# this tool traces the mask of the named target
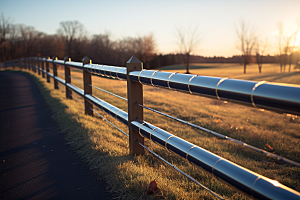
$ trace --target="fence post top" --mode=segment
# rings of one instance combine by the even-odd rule
[[[142,63],[140,60],[133,55],[127,62],[128,64],[131,63]]]
[[[68,61],[71,62],[71,58],[70,58],[66,56],[64,59],[64,62]]]
[[[92,60],[90,60],[86,55],[82,60],[83,65],[88,64],[92,64]]]

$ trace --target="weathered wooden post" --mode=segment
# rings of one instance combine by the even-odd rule
[[[32,57],[30,57],[29,60],[30,68],[33,73],[34,71],[34,69],[32,61]]]
[[[14,71],[15,67],[15,60],[12,60],[12,68]]]
[[[45,57],[42,57],[41,62],[42,73],[42,77],[45,78]]]
[[[31,57],[28,57],[27,62],[28,66],[28,70],[31,71],[32,71],[31,62]]]
[[[133,56],[127,61],[126,65],[127,69],[127,83],[128,105],[128,118],[129,136],[129,140],[130,154],[133,155],[143,155],[145,152],[143,147],[139,145],[136,141],[138,140],[141,144],[144,144],[144,138],[140,135],[138,131],[133,130],[131,126],[131,122],[138,119],[143,120],[143,108],[137,105],[138,104],[143,104],[143,87],[140,83],[131,81],[129,75],[130,71],[139,71],[143,69],[143,63],[134,56]]]
[[[57,66],[54,61],[57,60],[57,57],[53,57],[52,59],[53,71],[53,75],[54,77],[53,78],[54,82],[53,80],[54,84],[54,89],[58,89],[58,81],[54,78],[57,77]]]
[[[22,68],[25,69],[26,69],[26,60],[25,59],[27,58],[22,58]]]
[[[40,62],[39,61],[40,57],[36,57],[36,65],[38,68],[38,75],[42,74],[40,72]]]
[[[35,74],[37,69],[36,68],[36,57],[32,57],[32,61],[33,71]]]
[[[25,60],[25,69],[28,70],[29,70],[29,64],[28,57],[26,57]]]
[[[30,71],[30,67],[29,58],[28,56],[26,59],[26,66],[28,71]]]
[[[49,67],[49,62],[47,60],[51,58],[47,56],[46,59],[46,69],[47,75],[46,73],[47,81],[49,84],[50,82],[50,77],[48,73],[50,72]]]
[[[24,63],[25,61],[25,68],[26,70],[29,69],[28,66],[28,57],[26,57]]]
[[[24,68],[23,61],[25,59],[21,58],[20,59],[20,70],[22,70]]]
[[[86,64],[90,64],[93,62],[86,56],[85,56],[82,61],[83,65],[82,66],[83,74],[84,94],[88,94],[92,95],[92,77],[92,73],[84,69],[84,65]],[[90,115],[93,116],[93,104],[88,101],[87,98],[84,98],[85,112],[86,115]]]
[[[65,84],[66,98],[68,99],[72,99],[72,91],[67,85],[67,83],[71,83],[71,78],[70,78],[71,76],[70,67],[66,65],[67,60],[68,61],[71,62],[71,58],[67,57],[65,57],[64,60],[65,77],[65,82],[66,86]]]

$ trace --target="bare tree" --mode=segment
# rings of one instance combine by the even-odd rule
[[[297,21],[295,25],[294,30],[290,31],[292,32],[291,35],[291,44],[289,48],[289,72],[291,71],[291,67],[294,55],[294,53],[296,46],[297,36],[299,32],[300,24],[300,20],[297,20]]]
[[[283,39],[283,26],[281,22],[277,24],[278,32],[277,40],[278,44],[279,52],[279,59],[280,67],[280,71],[282,74],[283,64],[283,58],[282,49],[283,43],[282,45]]]
[[[238,23],[238,24],[235,28],[236,33],[239,41],[239,45],[236,47],[241,51],[242,55],[242,58],[244,66],[244,72],[246,75],[246,68],[248,64],[249,64],[251,59],[252,53],[253,48],[256,42],[257,38],[254,31],[252,27],[246,24],[245,20],[241,19]]]
[[[6,51],[6,45],[4,45],[4,43],[6,40],[11,28],[11,23],[10,19],[5,18],[3,12],[0,17],[0,61],[4,61],[4,55]]]
[[[256,61],[258,65],[259,73],[263,73],[262,72],[263,56],[268,45],[268,41],[267,39],[263,41],[258,41],[258,39],[255,46],[256,56]]]
[[[289,72],[291,71],[291,67],[293,59],[294,53],[296,46],[297,36],[299,32],[300,28],[300,22],[298,19],[295,25],[295,26],[289,29],[284,29],[282,23],[278,23],[277,27],[278,29],[278,34],[277,38],[279,51],[279,56],[280,62],[281,72],[284,71],[285,73],[286,65],[289,64]],[[283,67],[283,71],[282,69]]]
[[[178,44],[180,52],[180,53],[184,55],[184,59],[186,67],[186,73],[188,74],[190,73],[189,70],[190,54],[196,49],[199,44],[201,39],[200,36],[198,29],[198,27],[193,28],[191,27],[187,28],[181,27],[183,28],[177,28],[176,31],[176,36],[178,40]]]
[[[67,47],[67,53],[69,57],[72,57],[72,49],[75,42],[76,41],[80,40],[84,35],[84,27],[80,22],[76,21],[62,21],[64,22],[60,22],[60,27],[57,32],[60,36],[61,34],[63,38],[66,43]]]
[[[42,35],[42,33],[35,30],[35,28],[30,26],[20,25],[19,24],[20,38],[22,42],[23,52],[24,57],[25,56],[35,56],[36,52],[40,50],[40,39]]]
[[[139,49],[140,49],[138,53],[141,60],[145,63],[145,67],[148,69],[150,69],[149,61],[154,58],[156,49],[156,44],[152,33],[141,38],[138,38],[139,45]]]

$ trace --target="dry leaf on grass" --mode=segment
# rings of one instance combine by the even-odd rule
[[[269,149],[273,151],[274,150],[268,143],[266,144],[265,144]]]

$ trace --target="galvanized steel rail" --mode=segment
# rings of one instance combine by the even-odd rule
[[[91,103],[130,127],[136,131],[141,137],[145,137],[173,152],[211,174],[218,179],[250,197],[260,199],[300,199],[300,193],[281,184],[235,164],[204,149],[184,140],[141,119],[132,120],[129,124],[128,113],[78,88],[70,83],[55,76],[43,69],[38,63],[50,63],[80,69],[84,71],[121,80],[133,81],[142,84],[171,89],[172,90],[184,92],[236,103],[277,112],[300,115],[300,87],[292,85],[276,84],[264,82],[257,82],[223,78],[173,73],[149,70],[135,70],[128,73],[126,67],[118,67],[85,63],[73,62],[65,58],[64,61],[52,59],[38,58],[26,58],[12,61],[4,65],[20,66],[31,69],[38,70],[53,78],[66,86],[66,93],[68,88],[75,92]],[[93,108],[89,107],[87,108],[93,110]],[[91,86],[93,84],[87,83]],[[144,145],[139,142],[140,145]]]

